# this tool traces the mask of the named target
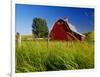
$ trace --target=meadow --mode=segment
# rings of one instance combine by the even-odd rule
[[[92,42],[85,42],[87,41],[81,42],[66,42],[50,41],[48,44],[47,41],[22,41],[21,45],[19,47],[16,43],[16,73],[29,72],[34,72],[49,71],[53,71],[68,70],[85,69],[89,69],[94,68],[94,43]]]

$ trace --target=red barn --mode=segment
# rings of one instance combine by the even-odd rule
[[[78,40],[82,41],[84,39],[84,35],[80,33],[76,30],[75,26],[74,26],[68,22],[69,21],[64,19],[60,19],[56,21],[53,25],[49,35],[51,40],[58,40],[65,41]]]

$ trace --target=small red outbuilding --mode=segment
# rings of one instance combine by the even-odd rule
[[[67,21],[69,20],[64,19],[60,19],[56,21],[53,25],[49,35],[51,40],[58,40],[65,41],[78,40],[82,41],[84,39],[84,35],[80,33],[76,30],[75,26],[74,26]]]

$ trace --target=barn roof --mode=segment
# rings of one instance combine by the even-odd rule
[[[84,36],[84,35],[77,31],[76,27],[69,22],[68,20],[69,19],[65,20],[64,19],[65,23],[66,21],[69,27],[73,32],[77,33],[82,36]]]

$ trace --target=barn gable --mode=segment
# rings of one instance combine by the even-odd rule
[[[75,26],[74,26],[68,22],[68,19],[67,21],[62,19],[60,19],[58,20],[54,23],[52,28],[50,32],[50,36],[51,40],[67,40],[65,41],[74,40],[83,40],[84,36],[84,35],[80,33],[76,30]]]

